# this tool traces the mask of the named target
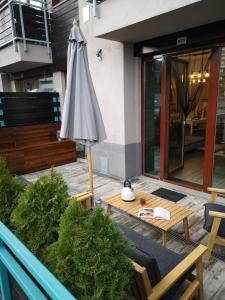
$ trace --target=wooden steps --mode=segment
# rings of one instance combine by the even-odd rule
[[[0,155],[6,159],[7,165],[11,172],[18,174],[23,174],[37,171],[60,165],[76,161],[76,152],[75,143],[69,140],[58,141],[56,137],[56,133],[60,128],[60,123],[49,123],[51,124],[46,124],[0,128]]]

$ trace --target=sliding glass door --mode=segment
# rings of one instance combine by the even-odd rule
[[[211,122],[211,115],[208,115],[209,88],[210,76],[210,72],[211,50],[202,50],[168,57],[167,62],[168,69],[167,74],[169,81],[169,85],[167,97],[168,130],[167,137],[167,148],[166,174],[166,178],[196,185],[203,186],[205,160],[206,138],[206,128],[207,122]]]
[[[213,180],[213,186],[219,188],[225,188],[225,48],[222,48],[221,54],[220,65],[220,70],[218,86],[217,104],[216,113],[215,139],[214,152]]]
[[[180,59],[174,58],[171,57],[168,61],[170,73],[170,92],[168,102],[168,119],[169,123],[168,130],[168,176],[172,176],[175,171],[183,168],[184,160],[184,122],[185,120],[183,110],[186,95],[187,69],[187,62]]]
[[[221,187],[225,188],[225,48],[222,48],[222,57],[220,49],[206,49],[182,54],[166,55],[164,59],[160,57],[143,58],[142,63],[142,164],[144,174],[172,181],[183,184],[202,188],[206,191],[209,186]]]
[[[161,58],[157,59],[152,58],[143,62],[144,91],[143,108],[143,134],[144,138],[143,143],[143,172],[148,175],[159,176],[160,170],[160,120],[161,98],[161,84],[162,62]]]

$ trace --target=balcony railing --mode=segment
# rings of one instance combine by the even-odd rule
[[[96,6],[101,3],[105,1],[106,0],[86,0],[87,2],[92,4],[93,8],[93,16],[96,17]]]
[[[50,41],[49,35],[50,31],[50,14],[48,10],[50,6],[49,0],[0,0],[0,49],[8,44],[13,43],[17,51],[16,41],[20,41],[23,43],[24,51],[27,51],[27,43],[36,43],[46,45],[49,54],[51,54]]]
[[[45,300],[49,299],[58,300],[76,300],[72,295],[40,262],[14,235],[1,221],[0,223],[0,299],[5,300],[11,300],[15,294],[15,290],[19,288],[22,291],[18,294],[23,296],[17,296],[16,299]]]

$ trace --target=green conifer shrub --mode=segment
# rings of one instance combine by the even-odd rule
[[[128,250],[130,245],[119,230],[113,226],[108,216],[104,214],[101,208],[97,208],[92,212],[87,210],[81,206],[75,201],[71,201],[61,220],[59,232],[59,240],[48,248],[48,253],[47,264],[49,268],[74,295],[80,300],[125,300],[129,299],[129,292],[132,281],[133,274],[133,270],[131,262],[125,254]]]
[[[24,186],[19,179],[14,178],[12,174],[10,174],[10,173],[6,167],[6,163],[4,159],[1,158],[0,161],[0,221],[2,221],[6,226],[11,228],[10,219],[11,214],[13,210],[16,206],[18,201],[19,194],[23,191],[24,187]]]
[[[51,170],[47,176],[42,176],[34,183],[27,187],[25,191],[20,195],[17,206],[12,213],[12,222],[15,227],[15,233],[30,250],[43,262],[45,261],[46,248],[58,239],[58,231],[60,218],[65,209],[68,204],[68,189],[61,175],[52,170]]]

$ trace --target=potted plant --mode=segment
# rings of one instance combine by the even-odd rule
[[[11,174],[10,173],[6,167],[6,163],[4,159],[0,159],[0,219],[6,226],[11,228],[11,226],[10,217],[13,210],[16,206],[18,202],[18,198],[20,194],[24,189],[24,185],[21,182],[21,181],[16,178]]]
[[[51,170],[47,176],[42,176],[34,183],[28,186],[24,192],[20,194],[18,204],[12,213],[12,222],[15,227],[15,232],[17,235],[25,244],[41,261],[45,261],[46,248],[58,239],[58,230],[60,218],[69,202],[68,197],[68,189],[61,175],[52,170]]]
[[[129,294],[133,273],[133,268],[131,262],[125,254],[129,248],[129,243],[124,237],[118,228],[114,227],[108,216],[104,214],[101,208],[97,208],[90,212],[76,202],[76,200],[71,200],[70,204],[63,214],[60,224],[58,241],[52,244],[48,249],[47,264],[50,269],[73,294],[79,299],[94,299],[98,300],[109,299],[129,299]]]

